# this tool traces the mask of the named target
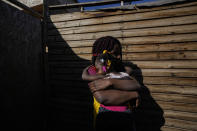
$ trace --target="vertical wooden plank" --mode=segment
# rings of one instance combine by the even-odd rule
[[[50,91],[49,90],[49,80],[48,75],[49,77],[49,72],[48,65],[49,67],[48,60],[48,56],[46,52],[47,42],[47,19],[48,5],[47,0],[43,0],[43,12],[42,29],[42,43],[43,41],[42,46],[42,65],[43,73],[42,71],[43,77],[43,86],[45,94],[44,98],[45,104],[44,102],[45,106],[45,112],[44,117],[46,118],[44,124],[43,122],[44,126],[44,129],[47,129],[48,127],[47,119],[48,117],[48,101],[49,97],[48,96]]]

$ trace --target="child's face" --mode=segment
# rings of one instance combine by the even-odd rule
[[[104,66],[102,62],[98,59],[96,59],[95,64],[95,66],[97,70],[97,74],[105,74],[107,72],[104,72],[103,67]]]

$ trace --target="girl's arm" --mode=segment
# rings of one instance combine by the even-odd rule
[[[98,74],[91,75],[88,73],[88,69],[91,67],[89,66],[87,67],[83,70],[82,77],[83,80],[92,81],[106,77],[104,76],[106,75]]]
[[[131,100],[136,100],[136,107],[138,106],[140,101],[138,92],[136,91],[131,91],[134,90],[138,90],[140,89],[140,85],[135,79],[129,80],[111,79],[99,79],[89,83],[89,87],[92,92],[94,96],[97,100],[99,102],[102,104],[107,105],[120,105],[126,103]],[[111,87],[109,86],[113,86],[114,89],[103,90],[105,89]],[[120,90],[117,90],[118,89]]]
[[[133,77],[132,79],[109,79],[110,82],[114,89],[116,89],[128,91],[133,91],[140,90],[140,85],[137,81],[137,79],[136,81]]]
[[[128,91],[112,90],[100,90],[102,91],[97,91],[93,93],[94,96],[99,103],[106,105],[114,105],[112,106],[119,105],[123,105],[127,103],[131,100],[135,99],[139,99],[139,95],[138,92],[134,91]],[[138,100],[136,103],[136,107],[138,106],[139,102]]]
[[[95,80],[89,83],[89,87],[92,92],[93,92],[106,89],[110,87],[113,87],[111,88],[116,89],[126,91],[135,91],[140,90],[140,84],[134,79],[125,79],[127,80],[121,79],[97,79],[99,80]]]

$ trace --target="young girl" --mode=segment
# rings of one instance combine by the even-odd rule
[[[120,42],[115,38],[110,36],[100,37],[102,38],[97,39],[93,45],[93,50],[92,65],[84,69],[82,76],[82,80],[94,81],[89,83],[89,87],[92,92],[94,96],[94,102],[95,114],[97,114],[96,128],[97,130],[111,129],[119,129],[115,127],[120,127],[129,130],[131,123],[132,119],[129,114],[130,110],[128,104],[129,100],[137,99],[139,95],[138,95],[137,91],[140,87],[138,83],[135,79],[131,79],[125,72],[124,74],[125,68],[122,64],[122,48]],[[103,54],[104,49],[109,52]],[[111,58],[109,62],[107,58]],[[99,109],[100,113],[98,115]]]

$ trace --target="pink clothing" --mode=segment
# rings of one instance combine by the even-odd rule
[[[88,70],[89,75],[96,75],[96,67],[92,65],[92,66],[89,67]]]
[[[100,104],[100,106],[107,109],[107,110],[120,112],[124,112],[128,110],[129,109],[128,106],[106,106],[102,104]]]

